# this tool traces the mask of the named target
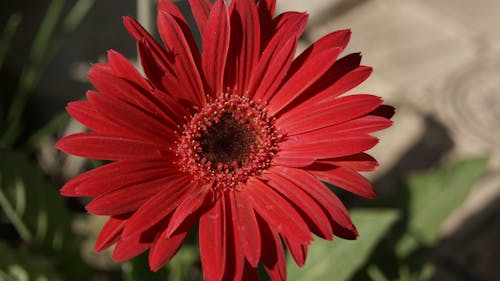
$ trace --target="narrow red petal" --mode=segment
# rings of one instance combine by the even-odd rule
[[[86,207],[87,211],[90,213],[98,215],[117,215],[135,211],[145,204],[145,202],[153,197],[166,188],[170,188],[170,183],[179,177],[174,174],[170,176],[163,176],[157,179],[145,181],[135,184],[127,186],[102,194],[91,201]]]
[[[170,0],[158,0],[158,19],[160,15],[165,13],[170,14],[177,23],[180,28],[185,39],[189,47],[191,53],[193,57],[194,62],[199,70],[201,66],[201,59],[199,50],[190,28],[189,24],[186,19],[178,8],[176,4],[175,4]],[[167,42],[165,42],[167,45],[168,46]]]
[[[160,144],[167,145],[179,138],[172,128],[175,128],[174,124],[167,125],[167,120],[162,119],[160,120],[155,116],[155,112],[147,112],[122,101],[114,97],[95,93],[89,93],[87,96],[89,101],[96,109],[98,111],[112,123],[124,128],[126,128],[129,134],[133,135],[138,139],[150,140]]]
[[[170,160],[164,159],[143,159],[139,160],[124,160],[108,164],[81,174],[67,182],[60,191],[64,196],[84,196],[95,197],[107,192],[143,182],[174,174],[178,174],[177,168],[171,167]]]
[[[360,67],[361,57],[359,53],[353,53],[339,59],[314,83],[299,96],[292,101],[281,113],[283,113],[297,106],[303,105],[307,102],[315,103],[328,98],[334,98],[357,86],[360,82],[355,81],[352,85],[341,82],[344,81],[348,81],[347,77],[357,72],[356,69]],[[364,76],[359,76],[360,80],[364,81],[370,75],[371,71],[363,72]],[[340,85],[344,86],[336,88],[333,85],[339,81]],[[347,80],[341,80],[341,78]]]
[[[227,8],[223,0],[218,0],[212,9],[205,27],[211,32],[204,32],[203,37],[202,68],[204,72],[206,82],[210,92],[213,97],[221,96],[224,90],[223,85],[224,71],[229,45],[229,36],[230,32],[229,17],[227,12]]]
[[[105,117],[90,103],[86,101],[76,101],[68,103],[66,110],[71,116],[91,130],[98,132],[107,132],[108,134],[119,135],[127,135],[129,134],[128,130],[113,123]]]
[[[322,206],[327,212],[331,220],[348,229],[355,230],[347,210],[343,204],[334,193],[310,174],[301,169],[281,167],[276,167],[276,171],[280,172],[282,176],[286,177],[306,192]]]
[[[279,152],[278,154],[273,157],[272,163],[275,165],[289,167],[305,167],[310,165],[314,163],[316,159],[317,158],[306,155],[303,155],[299,153],[292,153],[294,152],[287,153]]]
[[[308,135],[308,133],[291,137],[280,145],[280,150],[279,155],[280,159],[292,158],[301,159],[306,163],[308,159],[311,160],[339,157],[359,153],[370,149],[378,143],[378,139],[372,136],[359,134],[351,134],[349,135],[343,134],[323,136],[315,131]]]
[[[226,207],[223,198],[215,198],[214,205],[205,213],[201,215],[199,225],[199,242],[201,261],[204,274],[204,280],[211,281],[218,281],[222,279],[224,273],[226,260],[226,242],[225,238],[227,234],[226,218],[224,217]]]
[[[325,239],[329,240],[333,238],[333,232],[328,218],[316,201],[311,198],[310,196],[294,183],[282,176],[271,171],[270,171],[264,175],[265,179],[269,180],[268,185],[280,193],[286,198],[296,205],[296,209],[301,211],[306,222],[310,221],[313,225],[311,229],[317,229],[321,232],[315,233]]]
[[[308,246],[303,244],[297,243],[295,241],[284,238],[284,241],[292,256],[295,262],[299,267],[303,267],[304,264],[307,256],[307,252]]]
[[[342,49],[338,47],[325,50],[322,52],[308,58],[301,66],[285,83],[273,97],[269,100],[269,104],[267,108],[269,115],[274,115],[286,106],[296,98],[328,70],[328,69],[335,61]]]
[[[306,13],[287,13],[281,17],[283,21],[281,25],[265,48],[253,73],[250,83],[248,95],[256,100],[268,100],[277,90],[286,74],[295,54],[296,46],[298,38],[305,28],[308,17]]]
[[[127,221],[128,217],[116,216],[118,217],[110,217],[104,225],[101,230],[96,240],[94,248],[96,252],[99,252],[110,247],[113,244],[119,240],[122,231]]]
[[[123,160],[132,158],[141,159],[149,158],[149,159],[162,157],[169,154],[169,152],[163,151],[157,144],[141,140],[128,139],[120,137],[110,136],[94,133],[78,133],[60,139],[56,144],[57,148],[67,153],[82,157],[104,160]]]
[[[278,232],[283,236],[300,242],[305,244],[310,242],[312,239],[308,226],[294,208],[280,195],[275,192],[271,187],[257,179],[249,181],[244,191],[248,197],[257,213],[268,223],[273,230]]]
[[[321,86],[313,85],[312,90],[304,94],[304,98],[308,100],[306,101],[312,103],[318,102],[325,99],[330,99],[341,95],[354,88],[366,80],[370,76],[373,71],[371,67],[364,66],[360,66],[346,73],[342,73],[341,77],[337,77],[336,73],[333,74],[332,77],[325,77],[319,80],[325,81],[324,84],[329,84],[324,89],[320,91],[316,91],[315,87],[322,88]],[[329,78],[334,78],[330,81]]]
[[[257,7],[260,21],[261,33],[261,50],[263,51],[273,33],[273,18],[275,10],[276,4],[276,0],[258,0]]]
[[[353,170],[358,171],[373,171],[377,169],[379,165],[377,161],[371,156],[365,153],[358,154],[346,156],[328,159],[320,160],[315,163],[346,167]]]
[[[328,165],[315,164],[308,168],[309,172],[321,180],[330,183],[346,190],[353,193],[366,198],[372,199],[376,197],[376,193],[373,187],[369,181],[357,172],[351,169],[343,167],[327,166]]]
[[[205,185],[205,186],[198,187],[198,190],[194,191],[190,194],[188,194],[184,201],[179,205],[173,214],[171,219],[165,232],[167,238],[171,236],[185,221],[189,217],[193,214],[199,211],[208,196],[210,196],[212,190],[210,186]]]
[[[190,184],[189,177],[179,177],[176,179],[171,181],[164,186],[162,190],[142,205],[134,214],[130,219],[121,236],[125,239],[128,237],[134,236],[150,228],[173,212],[186,197],[186,195],[193,191],[194,185]],[[162,206],[162,208],[158,208],[158,206]]]
[[[212,9],[212,3],[208,0],[189,0],[189,2],[193,15],[198,27],[198,29],[201,35],[204,36],[205,30],[211,9]]]
[[[159,45],[153,37],[135,20],[129,16],[125,16],[123,19],[123,23],[125,27],[131,36],[138,41],[143,41],[147,42],[148,46],[149,46],[151,51],[157,59],[162,65],[168,65],[171,59],[169,58],[171,55],[167,53],[165,49]]]
[[[116,245],[112,254],[112,259],[115,261],[120,262],[128,260],[140,254],[146,250],[150,248],[157,234],[162,228],[164,223],[162,222],[147,230],[134,236],[128,237],[127,239],[123,239],[123,234],[120,241]]]
[[[145,89],[148,89],[150,86],[141,74],[140,74],[132,63],[122,55],[116,51],[110,50],[108,53],[108,63],[112,69],[112,70],[117,76],[126,80],[133,84]]]
[[[230,281],[243,280],[242,278],[245,265],[245,257],[242,249],[242,245],[245,241],[242,240],[241,234],[239,229],[242,225],[236,225],[234,218],[237,215],[233,212],[235,203],[231,195],[232,192],[225,192],[223,195],[226,207],[224,216],[226,221],[226,238],[225,271],[222,281]]]
[[[166,236],[167,230],[165,227],[162,231],[158,233],[149,252],[149,264],[152,271],[156,272],[169,262],[175,255],[181,247],[186,237],[193,226],[195,222],[194,218],[187,221],[178,232],[167,238]]]
[[[286,281],[287,277],[286,264],[286,258],[282,243],[280,238],[278,234],[270,229],[270,225],[261,218],[257,216],[262,239],[262,263],[265,269],[273,281]]]
[[[239,234],[240,246],[247,260],[253,267],[257,267],[260,259],[261,252],[261,243],[260,232],[253,208],[244,195],[243,192],[231,192],[230,196],[232,197],[232,205],[231,203],[233,218],[232,216],[235,235]]]
[[[340,30],[328,34],[324,36],[315,42],[310,46],[295,59],[291,69],[292,74],[300,70],[307,61],[316,56],[327,50],[334,48],[339,48],[341,51],[345,49],[350,39],[351,35],[351,30]]]
[[[389,119],[390,119],[394,116],[395,112],[395,108],[389,105],[382,105],[380,106],[371,112],[370,111],[369,115],[373,115],[383,117]]]
[[[186,99],[201,107],[206,102],[199,71],[194,58],[193,53],[179,24],[173,17],[171,14],[163,12],[158,14],[158,30],[161,37],[174,57],[175,62],[173,66],[180,85],[183,85],[184,89],[180,94],[184,95]]]
[[[228,86],[242,96],[247,92],[252,72],[258,60],[260,52],[260,26],[256,5],[250,1],[242,0],[236,0],[231,3],[230,15],[231,27],[231,37],[227,63],[228,70],[226,72],[230,75],[225,79],[229,84]]]
[[[150,117],[156,117],[173,128],[178,124],[163,110],[170,107],[165,104],[165,98],[158,94],[150,88],[143,89],[125,80],[118,77],[114,74],[100,67],[94,66],[89,72],[89,77],[93,84],[101,93],[106,95],[106,97],[117,99],[124,103],[149,113]],[[88,91],[86,96],[96,96],[95,92]],[[169,106],[171,107],[176,105],[174,104]]]
[[[247,281],[258,281],[260,280],[258,275],[257,272],[256,268],[251,265],[250,265],[246,260],[245,263],[241,280]]]
[[[150,248],[152,242],[142,242],[138,239],[136,240],[120,240],[115,247],[112,254],[112,259],[117,262],[121,262],[129,260],[137,256],[145,251]]]
[[[276,126],[291,135],[302,133],[334,125],[357,118],[375,109],[382,103],[382,99],[376,96],[370,95],[351,95],[348,96],[325,100],[319,103],[304,103],[304,105],[290,110],[277,119]]]
[[[143,40],[137,41],[137,49],[141,64],[145,74],[154,86],[159,89],[174,96],[178,96],[181,90],[182,89],[176,76],[173,67],[173,59],[170,59],[168,63],[164,61],[156,55],[152,48],[146,40],[142,39]]]

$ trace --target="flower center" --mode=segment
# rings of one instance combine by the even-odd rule
[[[189,122],[185,126],[176,149],[176,154],[178,158],[178,164],[182,171],[191,173],[196,181],[212,184],[213,189],[224,191],[238,189],[251,177],[259,174],[270,165],[272,158],[278,150],[278,143],[282,137],[277,131],[273,124],[273,120],[267,116],[263,109],[247,98],[243,97],[226,95],[215,100],[207,105],[196,114],[192,116]]]
[[[251,125],[248,121],[243,119],[237,120],[230,114],[225,112],[221,117],[218,123],[212,124],[201,136],[197,141],[198,141],[202,150],[199,155],[211,162],[211,168],[216,169],[219,163],[223,165],[233,167],[236,165],[241,166],[244,161],[250,154],[255,142],[255,137]]]

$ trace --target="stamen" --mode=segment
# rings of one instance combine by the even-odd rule
[[[190,121],[185,126],[179,142],[175,151],[179,158],[178,165],[182,171],[191,173],[196,181],[203,183],[211,183],[214,190],[224,191],[233,190],[240,190],[249,177],[258,175],[270,165],[272,158],[278,150],[278,144],[282,138],[274,125],[274,120],[268,117],[264,110],[246,97],[226,95],[216,99],[191,117]]]

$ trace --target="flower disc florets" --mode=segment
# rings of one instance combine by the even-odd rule
[[[203,183],[211,183],[214,190],[226,191],[237,189],[251,176],[257,175],[270,166],[271,160],[278,150],[278,143],[281,137],[273,124],[273,119],[267,116],[263,109],[251,100],[245,97],[225,95],[208,104],[192,117],[184,128],[176,152],[179,158],[178,164],[182,171],[191,173],[196,181]]]

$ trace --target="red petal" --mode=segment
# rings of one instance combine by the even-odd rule
[[[181,12],[174,3],[170,0],[158,0],[158,18],[160,18],[162,14],[170,14],[175,21],[176,21],[182,32],[183,36],[187,43],[189,47],[190,53],[192,54],[194,62],[199,70],[201,66],[201,60],[199,51],[197,45],[195,41],[188,23]],[[158,20],[158,29],[160,29],[161,24]],[[166,41],[164,41],[168,49],[169,45]]]
[[[357,172],[351,169],[343,167],[339,167],[317,164],[315,164],[307,168],[311,174],[315,176],[321,180],[330,183],[346,190],[353,193],[363,197],[372,199],[376,197],[376,193],[373,187],[369,181]]]
[[[261,218],[257,216],[262,239],[262,263],[265,269],[273,281],[286,281],[287,277],[286,266],[286,258],[282,243],[280,238],[278,234],[270,229],[270,225]]]
[[[276,155],[275,155],[272,161],[273,164],[276,165],[288,167],[305,167],[310,165],[314,163],[315,162],[315,158],[310,156],[292,152],[285,154],[282,153],[284,152],[280,152]]]
[[[225,78],[230,88],[235,90],[238,94],[243,95],[247,92],[252,72],[256,65],[260,54],[260,25],[256,5],[250,1],[242,0],[236,0],[231,2],[230,17],[231,25],[230,46],[228,56],[226,73],[230,75]]]
[[[173,59],[170,59],[169,62],[165,62],[160,58],[156,55],[152,48],[146,40],[142,39],[142,40],[137,42],[137,47],[140,60],[143,69],[145,74],[155,87],[173,96],[178,96],[182,88],[180,87],[179,82],[175,76],[175,72],[172,67]]]
[[[379,165],[377,161],[373,157],[369,155],[364,153],[352,155],[341,157],[327,159],[316,161],[316,163],[331,165],[338,166],[346,167],[356,171],[373,171],[377,169]]]
[[[167,120],[163,119],[159,120],[154,116],[156,112],[146,112],[137,108],[114,97],[96,93],[88,93],[89,102],[106,118],[114,124],[127,129],[129,135],[134,135],[136,139],[150,140],[162,145],[167,145],[178,138],[177,134],[173,131],[172,127],[175,128],[175,123],[166,126]],[[99,133],[110,133],[105,131],[104,131]]]
[[[285,199],[266,184],[256,179],[249,181],[244,191],[246,196],[248,197],[257,213],[263,217],[273,230],[278,232],[283,236],[300,242],[305,244],[310,242],[312,239],[309,228],[302,218],[293,207]]]
[[[382,103],[382,99],[376,96],[370,95],[350,95],[333,99],[325,100],[320,103],[304,103],[303,105],[290,110],[277,119],[276,126],[291,135],[307,132],[334,125],[357,118],[375,109]]]
[[[145,202],[155,196],[165,188],[171,188],[169,183],[178,178],[178,175],[174,174],[169,176],[163,176],[159,179],[151,180],[123,187],[122,188],[105,193],[97,197],[86,206],[87,212],[98,215],[117,215],[135,211],[141,207]]]
[[[94,133],[78,133],[60,139],[56,144],[57,148],[67,153],[82,157],[105,160],[123,160],[132,158],[141,159],[149,158],[149,159],[162,157],[169,153],[164,151],[156,144],[141,140],[128,139],[121,137],[110,136]]]
[[[306,25],[308,16],[304,13],[287,13],[282,17],[283,21],[280,27],[264,50],[260,58],[255,70],[252,75],[248,94],[256,100],[267,100],[273,95],[280,85],[288,70],[292,62],[295,52],[298,38],[303,31]]]
[[[173,66],[180,85],[184,86],[184,91],[182,91],[178,94],[184,95],[185,98],[193,103],[202,106],[205,102],[205,97],[202,83],[196,63],[192,52],[181,27],[177,21],[171,14],[163,12],[158,14],[158,30],[161,37],[164,42],[168,47],[173,56],[175,61]]]
[[[127,59],[122,55],[116,51],[110,50],[108,53],[108,63],[112,69],[113,73],[119,77],[124,79],[131,83],[132,83],[142,88],[146,89],[150,88],[150,86],[140,73],[137,70],[133,64]]]
[[[362,117],[352,120],[336,125],[314,131],[314,132],[325,137],[329,136],[333,137],[337,135],[351,135],[368,134],[377,131],[385,129],[392,125],[392,121],[383,117],[371,115],[367,115]]]
[[[227,230],[225,214],[225,200],[220,197],[214,199],[215,201],[213,206],[205,213],[201,215],[199,225],[199,242],[201,261],[204,274],[204,280],[209,281],[218,281],[222,279],[224,273],[226,260],[226,240]]]
[[[210,11],[212,7],[212,3],[208,0],[189,0],[189,2],[191,9],[193,15],[198,27],[198,29],[201,35],[204,36],[204,32],[209,17]]]
[[[99,132],[105,132],[109,134],[118,135],[127,135],[129,134],[128,130],[113,123],[109,120],[103,116],[96,110],[92,104],[86,101],[76,101],[72,102],[69,102],[66,108],[67,112],[74,118],[87,127],[94,131]]]
[[[290,251],[291,254],[295,262],[299,267],[303,267],[304,264],[307,256],[307,252],[308,246],[303,244],[297,243],[295,241],[284,238],[285,243]]]
[[[306,192],[322,206],[327,212],[331,220],[348,229],[355,230],[347,210],[341,201],[337,197],[337,196],[310,174],[300,169],[280,167],[276,167],[276,170],[284,177],[286,177]]]
[[[265,50],[264,49],[273,33],[273,18],[275,10],[276,4],[276,0],[258,0],[257,7],[260,21],[261,33],[261,50]]]
[[[246,260],[245,263],[241,280],[256,281],[260,280],[255,267],[251,266]]]
[[[307,133],[300,135],[290,137],[288,140],[280,144],[280,148],[279,157],[282,159],[290,158],[303,159],[305,164],[307,159],[312,160],[344,156],[359,153],[367,150],[375,146],[378,142],[377,138],[367,135],[352,135],[343,134],[333,135],[333,134],[325,136],[315,132],[311,134]]]
[[[329,85],[320,91],[311,90],[304,94],[304,98],[309,98],[307,102],[315,103],[325,99],[331,99],[345,93],[350,90],[354,88],[363,82],[370,76],[373,71],[371,67],[364,66],[360,66],[355,69],[348,72],[339,77],[335,74],[330,77],[325,77],[319,80],[324,80],[324,84],[329,83]],[[319,85],[315,87],[321,88]],[[331,80],[328,78],[334,78]]]
[[[322,51],[321,53],[312,55],[306,60],[296,72],[292,74],[274,96],[269,100],[268,111],[268,115],[274,115],[295,99],[322,75],[335,61],[342,50],[341,48],[333,48]]]
[[[351,32],[350,30],[339,30],[326,35],[321,38],[315,42],[303,52],[295,59],[291,68],[291,73],[296,73],[309,60],[314,57],[327,50],[334,48],[340,48],[342,52],[344,50],[350,40]]]
[[[140,254],[146,250],[150,248],[157,234],[163,227],[164,223],[160,223],[143,232],[133,236],[126,238],[128,239],[123,239],[123,234],[121,240],[117,244],[113,252],[112,257],[113,260],[119,262],[123,261],[128,260]]]
[[[280,193],[295,205],[297,210],[301,210],[302,215],[307,222],[311,222],[313,225],[312,229],[317,229],[321,232],[315,234],[329,240],[333,238],[333,232],[328,218],[318,204],[310,196],[294,183],[287,179],[271,171],[270,171],[264,175],[265,179],[269,180],[268,185]]]
[[[61,190],[61,193],[66,196],[86,196],[95,197],[103,194],[123,187],[137,184],[174,174],[178,174],[177,169],[170,167],[169,160],[145,159],[139,160],[124,160],[105,165],[82,174],[72,179],[65,184]]]
[[[199,190],[194,191],[188,195],[185,199],[177,208],[173,214],[171,219],[165,232],[166,234],[166,238],[170,237],[184,222],[184,221],[194,213],[198,212],[201,207],[209,194],[212,190],[210,186],[202,186],[197,188]]]
[[[395,113],[395,108],[391,106],[387,105],[382,105],[380,106],[371,112],[370,111],[369,115],[373,115],[383,117],[389,119],[391,119]]]
[[[96,240],[94,248],[96,252],[99,252],[110,247],[114,243],[119,240],[121,234],[125,224],[126,224],[128,218],[118,217],[110,217],[102,228]]]
[[[193,227],[195,220],[188,220],[178,232],[166,239],[166,228],[156,236],[155,240],[149,252],[149,264],[152,271],[156,272],[169,262],[175,255],[178,251],[182,245],[191,228]]]
[[[230,195],[234,192],[224,192],[223,194],[225,202],[225,212],[224,216],[226,220],[226,245],[225,266],[225,270],[224,274],[223,281],[230,281],[243,280],[242,278],[245,265],[245,259],[244,254],[241,247],[244,242],[241,238],[239,227],[242,227],[235,224],[234,217],[237,215],[233,212],[234,206],[233,208],[234,203],[233,199]]]
[[[150,228],[173,212],[186,197],[186,195],[193,191],[194,184],[190,184],[189,177],[179,177],[178,179],[169,181],[169,184],[165,185],[161,191],[143,204],[134,214],[130,219],[122,234],[123,239],[127,239],[127,237],[134,236]]]
[[[243,192],[231,192],[230,196],[232,197],[232,216],[235,235],[239,235],[240,246],[244,254],[248,261],[253,267],[257,267],[260,259],[261,252],[261,243],[260,232],[253,208],[244,195]]]
[[[168,65],[171,60],[169,57],[171,57],[171,54],[168,54],[164,48],[160,46],[152,36],[135,20],[128,16],[123,17],[123,23],[128,32],[138,41],[145,41],[150,48],[151,51],[158,60],[160,64],[164,65]]]
[[[122,102],[148,113],[152,117],[159,119],[164,123],[168,123],[171,128],[176,128],[177,122],[170,116],[164,112],[165,109],[176,105],[177,104],[167,105],[165,103],[165,98],[150,89],[142,89],[124,80],[105,70],[101,67],[94,66],[89,72],[89,77],[95,87],[108,98],[114,98],[119,100]],[[90,91],[86,93],[88,97],[95,96],[95,92]]]
[[[306,101],[316,103],[314,102],[319,102],[324,99],[334,98],[344,92],[331,92],[326,90],[333,86],[339,79],[348,74],[359,67],[361,59],[360,53],[354,53],[339,59],[329,68],[327,72],[312,85],[307,90],[288,105],[282,112],[287,112],[285,111],[306,103]],[[363,81],[357,82],[350,86],[352,88],[356,86]],[[372,72],[364,73],[369,75]],[[362,79],[366,79],[369,76],[366,76]]]
[[[209,32],[205,32],[202,40],[203,44],[202,61],[202,66],[207,84],[208,87],[213,97],[222,95],[224,90],[223,85],[224,71],[229,45],[229,37],[230,31],[229,20],[225,3],[223,0],[219,0],[214,5],[207,22],[206,27]]]
[[[349,41],[351,33],[349,30],[341,30],[329,34],[323,37],[314,43],[300,55],[295,59],[290,68],[288,81],[284,84],[282,89],[271,98],[269,106],[269,114],[274,115],[290,103],[315,82],[334,64],[338,56],[344,49]]]

